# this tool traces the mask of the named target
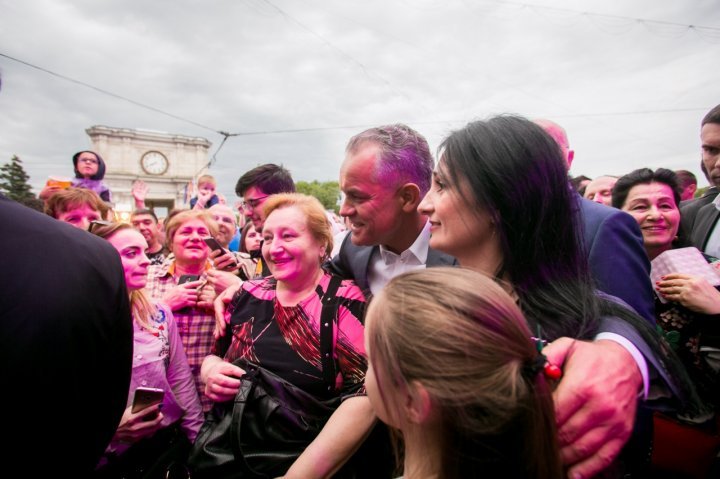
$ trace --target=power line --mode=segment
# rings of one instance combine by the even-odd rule
[[[140,107],[178,120],[183,121],[202,128],[222,135],[222,132],[208,126],[167,112],[155,107],[147,105],[142,103],[92,85],[82,81],[60,74],[39,66],[35,65],[0,52],[0,56],[46,73],[70,82],[75,83],[98,92],[130,103]]]
[[[602,17],[616,19],[627,20],[639,23],[648,24],[655,24],[682,27],[688,29],[700,29],[720,32],[720,27],[713,27],[665,21],[653,20],[617,15],[601,14],[590,12],[556,7],[552,7],[518,2],[500,0],[496,0],[492,3],[511,5],[542,10],[551,10],[561,12],[574,13],[591,17]]]

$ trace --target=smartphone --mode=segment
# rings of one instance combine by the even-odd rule
[[[138,387],[135,391],[131,408],[131,413],[136,413],[154,405],[162,403],[164,395],[164,390],[158,388]],[[148,415],[145,420],[151,420],[158,416],[154,414],[152,415]]]
[[[221,254],[226,254],[228,251],[220,245],[216,239],[212,237],[203,238],[203,240],[210,249],[214,251],[219,250]],[[227,270],[231,270],[237,267],[237,264],[233,257],[233,263],[228,264],[224,269]]]
[[[208,247],[212,250],[219,250],[223,253],[225,253],[225,250],[214,237],[208,237],[207,238],[203,238],[203,240]]]
[[[193,275],[187,274],[185,275],[181,275],[178,281],[178,284],[181,284],[194,281],[200,280],[201,276],[199,275]]]

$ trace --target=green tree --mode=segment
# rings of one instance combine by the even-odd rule
[[[340,195],[339,185],[337,181],[320,182],[316,181],[308,182],[300,181],[296,183],[296,188],[298,192],[312,196],[318,199],[326,209],[334,211],[337,213],[339,211],[339,207],[338,203]]]
[[[22,165],[22,161],[14,154],[10,162],[0,167],[0,190],[13,200],[21,202],[35,198],[31,191],[31,187],[28,183],[29,176],[25,171]]]

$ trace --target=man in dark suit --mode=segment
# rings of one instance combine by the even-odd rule
[[[712,256],[720,257],[720,231],[717,227],[720,211],[717,204],[717,189],[720,185],[720,105],[717,105],[705,115],[701,123],[702,163],[703,169],[711,185],[710,189],[700,198],[688,203],[681,208],[682,224],[690,244]]]
[[[681,221],[681,231],[685,234],[687,238],[694,227],[694,223],[698,212],[701,208],[710,203],[718,196],[718,187],[714,185],[708,174],[705,164],[701,161],[701,169],[710,185],[703,193],[700,197],[687,200],[680,203]]]
[[[3,468],[19,470],[19,477],[89,477],[115,431],[126,406],[132,363],[133,331],[123,270],[117,251],[106,241],[14,202],[0,194],[0,263],[4,268],[0,280],[0,360],[4,389],[0,409],[4,412],[3,425],[7,440],[0,453]]]
[[[645,251],[642,235],[636,221],[625,212],[577,196],[582,219],[584,241],[591,272],[599,290],[623,300],[637,312],[651,323],[655,324],[654,307],[654,294],[649,276],[650,264]],[[574,151],[570,149],[565,130],[560,126],[549,120],[537,120],[536,123],[540,126],[557,142],[564,154],[569,170],[574,158]]]
[[[419,213],[417,207],[430,186],[434,162],[425,138],[406,125],[396,124],[369,129],[351,138],[346,148],[346,157],[340,171],[340,187],[345,197],[339,213],[350,221],[350,232],[344,240],[339,252],[330,264],[333,271],[341,276],[353,279],[365,291],[376,293],[393,277],[405,271],[433,266],[457,264],[454,258],[429,247],[430,232],[427,218]]]

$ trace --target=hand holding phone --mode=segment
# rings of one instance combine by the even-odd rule
[[[183,284],[189,282],[196,281],[200,280],[201,276],[200,275],[184,274],[185,275],[181,275],[178,281],[178,285]]]
[[[222,247],[216,239],[212,237],[203,238],[203,240],[212,251],[218,251],[219,253],[214,257],[213,262],[218,269],[228,271],[236,270],[238,266],[234,256],[229,251]],[[225,260],[218,260],[222,255],[226,255]]]
[[[164,394],[164,390],[159,388],[138,387],[135,391],[131,408],[131,413],[137,413],[143,410],[158,404],[162,405]],[[157,418],[157,414],[149,415],[143,418],[143,420],[148,421]]]

